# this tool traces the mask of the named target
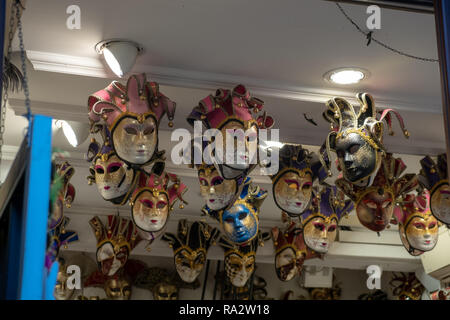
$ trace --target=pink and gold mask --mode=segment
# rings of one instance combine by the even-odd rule
[[[302,213],[308,206],[311,200],[313,176],[311,171],[306,172],[304,171],[300,172],[292,170],[288,170],[278,176],[278,178],[274,183],[273,189],[274,191],[274,198],[277,205],[284,211],[292,215],[292,214],[297,215]]]
[[[149,175],[142,174],[140,177],[139,185],[134,192],[131,199],[131,213],[134,224],[140,229],[146,232],[157,232],[163,229],[167,222],[171,209],[178,198],[181,201],[180,208],[183,208],[183,202],[182,195],[188,188],[182,183],[176,175],[168,173],[164,173],[160,176],[153,173]]]
[[[163,115],[167,113],[169,120],[169,126],[173,126],[172,121],[174,116],[176,104],[161,93],[157,83],[147,81],[145,74],[129,76],[126,86],[118,82],[114,81],[106,88],[91,95],[88,100],[90,122],[94,125],[103,120],[111,135],[112,145],[117,156],[122,160],[131,165],[141,165],[148,164],[161,157],[162,153],[158,151],[158,131],[159,123]]]
[[[399,223],[399,230],[401,239],[408,252],[413,255],[418,255],[426,251],[429,251],[433,249],[437,243],[438,239],[438,221],[431,213],[429,206],[430,197],[428,192],[424,192],[423,194],[416,196],[412,194],[408,194],[404,199],[402,205],[395,208],[395,215],[396,219]]]
[[[200,188],[201,196],[205,199],[206,205],[212,210],[218,210],[223,209],[228,206],[235,196],[237,192],[237,182],[234,180],[227,180],[221,177],[221,176],[214,166],[209,166],[205,165],[198,168],[198,175],[200,184]]]
[[[378,232],[383,231],[390,223],[392,218],[396,200],[399,196],[415,189],[418,184],[416,175],[410,174],[400,175],[406,170],[406,166],[401,158],[394,158],[389,152],[383,159],[381,166],[374,179],[372,186],[368,187],[359,187],[346,181],[342,178],[336,180],[336,186],[342,190],[355,204],[357,217],[363,226],[373,231]]]

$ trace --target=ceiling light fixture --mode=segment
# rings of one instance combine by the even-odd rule
[[[98,54],[103,54],[104,57],[109,67],[118,77],[122,77],[131,70],[135,63],[137,56],[143,52],[143,48],[138,44],[132,41],[117,39],[111,39],[102,41],[96,44],[95,49]]]
[[[78,146],[86,140],[90,132],[89,129],[89,124],[80,122],[72,121],[58,120],[54,120],[53,127],[54,133],[61,129],[69,143],[74,147]]]
[[[334,84],[343,85],[347,85],[359,83],[361,81],[368,78],[370,74],[368,71],[360,68],[350,67],[346,68],[341,68],[332,70],[328,72],[324,75],[324,79]]]

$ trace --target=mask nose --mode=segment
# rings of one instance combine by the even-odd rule
[[[346,151],[344,158],[344,163],[346,167],[350,167],[352,165],[353,161],[353,157],[347,152]]]
[[[214,194],[215,193],[215,189],[212,185],[209,190],[210,195],[211,194]]]
[[[424,238],[427,239],[431,238],[431,235],[428,229],[427,228],[425,235],[424,233]]]

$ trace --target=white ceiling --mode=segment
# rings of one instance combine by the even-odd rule
[[[224,2],[201,0],[182,0],[122,1],[114,0],[78,1],[81,11],[81,30],[66,29],[66,9],[73,1],[28,1],[23,17],[25,46],[30,60],[28,70],[33,112],[50,115],[54,118],[87,122],[87,96],[105,86],[114,78],[94,50],[95,43],[108,38],[124,38],[139,42],[146,50],[139,58],[133,72],[144,71],[162,84],[161,91],[177,103],[175,128],[188,128],[186,118],[193,106],[219,86],[229,87],[240,82],[249,86],[251,92],[265,101],[267,111],[275,117],[282,141],[319,146],[327,134],[328,125],[322,118],[323,102],[337,94],[352,98],[359,90],[371,93],[380,107],[394,107],[401,111],[412,137],[408,141],[403,138],[396,123],[396,136],[385,138],[390,151],[403,154],[436,154],[445,150],[438,64],[417,61],[394,54],[374,43],[366,48],[365,40],[341,14],[333,2],[314,0],[293,1],[231,0]],[[413,270],[420,259],[410,257],[401,246],[395,230],[384,231],[378,239],[374,233],[359,228],[355,216],[342,222],[357,228],[362,238],[339,242],[330,254],[328,264],[335,267],[362,268],[369,263],[382,261],[386,270]],[[382,9],[382,29],[373,33],[376,38],[414,55],[437,58],[434,17],[430,15]],[[54,137],[54,145],[71,152],[69,159],[77,169],[72,181],[77,189],[77,196],[73,208],[67,211],[75,228],[86,237],[74,246],[80,250],[93,250],[95,245],[85,221],[92,211],[102,214],[115,213],[115,209],[103,201],[93,186],[87,186],[85,177],[88,173],[87,164],[81,159],[89,141],[77,148],[72,148],[60,137]],[[7,118],[5,139],[11,154],[21,141],[27,121],[17,116],[24,112],[22,95],[12,93]],[[190,188],[187,198],[189,204],[184,211],[176,210],[170,228],[175,229],[177,220],[184,215],[198,217],[202,203],[194,170],[169,164],[169,169],[181,175]],[[369,70],[372,76],[359,85],[350,87],[334,86],[322,79],[324,73],[336,67],[357,66]],[[265,228],[279,222],[279,210],[269,196],[263,207],[261,217]],[[343,5],[349,15],[364,27],[366,14],[364,6]],[[169,152],[172,145],[167,125],[162,123],[161,143]],[[412,173],[418,170],[418,156],[403,156]],[[171,253],[161,244],[157,243],[153,255],[167,255]],[[266,177],[256,177],[257,181],[270,190],[270,180]],[[304,112],[320,125],[316,128],[304,119]],[[270,244],[265,250],[266,262],[272,252]],[[120,213],[127,214],[130,208],[122,207]],[[20,65],[17,54],[13,60]],[[18,49],[16,36],[14,47]]]

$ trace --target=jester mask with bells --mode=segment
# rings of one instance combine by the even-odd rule
[[[56,227],[54,229],[50,229],[48,233],[47,248],[45,260],[45,266],[49,271],[53,263],[59,255],[60,249],[62,247],[66,248],[69,243],[80,240],[79,239],[77,232],[70,230],[66,230],[66,226],[69,224],[70,220],[68,217],[64,216],[61,223]]]
[[[307,210],[302,216],[303,232],[303,236],[306,246],[317,253],[323,254],[327,253],[330,247],[335,240],[336,239],[338,224],[341,218],[345,215],[349,214],[353,208],[353,204],[351,200],[344,200],[344,194],[335,187],[334,186],[330,187],[327,186],[322,188],[314,197],[312,201],[312,208]]]
[[[349,182],[363,186],[370,186],[381,163],[382,154],[385,150],[383,144],[383,135],[384,131],[383,120],[385,120],[389,130],[389,134],[393,136],[391,112],[395,115],[399,121],[401,127],[405,136],[409,138],[409,134],[405,128],[401,117],[398,113],[391,109],[386,109],[382,111],[377,120],[377,113],[373,99],[368,93],[358,93],[357,98],[361,105],[357,114],[353,106],[345,99],[336,97],[327,102],[328,110],[323,113],[324,118],[331,123],[331,130],[321,151],[322,156],[324,163],[329,169],[330,157],[330,150],[337,152],[338,168],[343,171],[343,177]]]
[[[395,219],[399,224],[399,229],[400,237],[404,246],[409,253],[414,256],[422,254],[423,252],[432,250],[438,242],[438,222],[431,212],[429,205],[430,199],[429,192],[425,190],[421,195],[408,194],[404,197],[400,205],[395,207],[394,212]]]
[[[243,244],[253,239],[257,236],[259,228],[259,215],[260,207],[264,201],[267,195],[267,191],[260,189],[260,187],[251,183],[251,179],[247,177],[241,192],[233,204],[224,210],[214,211],[205,206],[202,210],[203,212],[219,221],[222,230],[225,236],[232,242],[238,244]]]
[[[273,118],[265,114],[258,116],[263,107],[264,102],[250,95],[245,86],[241,85],[237,85],[233,90],[221,89],[217,90],[215,96],[210,95],[199,102],[199,105],[194,108],[186,120],[193,126],[195,121],[201,121],[203,125],[206,129],[219,129],[222,135],[222,140],[214,140],[210,146],[214,153],[218,149],[223,151],[223,159],[222,163],[215,163],[222,177],[226,179],[243,179],[256,167],[258,151],[258,133],[260,128],[271,128],[274,123]],[[227,130],[230,139],[227,142]]]
[[[200,192],[202,197],[205,201],[205,205],[210,209],[208,210],[217,211],[226,208],[235,198],[238,192],[240,184],[239,181],[232,179],[224,179],[214,164],[208,164],[204,161],[200,164],[195,164],[195,160],[193,166],[195,166],[197,170],[200,187]],[[208,144],[205,141],[197,146],[195,142],[191,142],[193,153],[198,152],[202,154]],[[192,156],[191,157],[194,161],[196,157]]]
[[[114,151],[110,141],[109,131],[103,127],[104,137],[104,143],[102,147],[94,138],[89,146],[86,156],[86,160],[92,163],[89,169],[91,175],[87,177],[89,184],[95,183],[101,196],[104,200],[109,201],[117,205],[121,205],[125,204],[133,190],[136,183],[138,175],[135,170],[120,159]]]
[[[276,175],[271,176],[273,188],[272,189],[276,205],[290,216],[299,216],[309,206],[312,193],[312,186],[315,179],[324,180],[327,176],[326,170],[322,167],[321,163],[315,155],[299,145],[286,144],[279,150],[279,170]]]
[[[100,270],[105,276],[112,276],[118,272],[125,264],[131,252],[140,241],[141,240],[134,225],[131,220],[117,216],[109,215],[107,218],[107,224],[105,227],[97,215],[89,221],[90,224],[95,234],[97,241],[96,259]]]
[[[129,259],[122,269],[114,275],[110,276],[105,275],[98,270],[92,273],[84,283],[84,287],[102,287],[104,290],[108,300],[129,300],[132,293],[132,287],[139,273],[147,267],[142,261]]]
[[[211,227],[205,223],[197,221],[190,223],[183,219],[179,221],[178,226],[177,234],[167,233],[164,234],[162,240],[169,242],[169,246],[173,249],[174,257],[174,263],[179,276],[184,282],[191,283],[195,281],[202,271],[206,261],[207,253],[210,245],[214,243],[219,235],[219,230]]]
[[[441,222],[447,225],[450,225],[450,188],[448,179],[447,162],[446,154],[442,154],[437,157],[437,164],[428,156],[425,157],[420,161],[422,169],[419,175],[419,181],[422,186],[430,191],[430,208],[433,215]]]
[[[51,188],[51,204],[50,215],[48,225],[48,229],[53,229],[60,225],[63,220],[64,214],[63,216],[64,205],[69,209],[71,205],[75,198],[75,189],[73,185],[69,182],[71,178],[75,172],[74,168],[66,161],[61,164],[57,164],[53,166],[52,170],[52,174],[53,178]]]
[[[381,166],[376,175],[371,187],[359,187],[342,178],[336,180],[335,184],[341,190],[354,202],[357,216],[361,224],[372,231],[379,232],[383,230],[390,224],[397,198],[417,188],[418,184],[416,174],[406,174],[400,177],[407,167],[400,158],[394,158],[389,152],[383,158]]]
[[[161,93],[157,83],[147,81],[145,74],[131,75],[126,86],[114,80],[108,87],[89,96],[88,102],[90,122],[94,125],[103,120],[111,133],[113,149],[120,159],[131,165],[145,165],[162,156],[163,152],[158,152],[158,129],[162,116],[167,113],[171,126],[175,111],[176,104]]]
[[[251,241],[243,245],[236,245],[228,240],[226,237],[221,236],[218,242],[224,251],[224,261],[226,274],[228,279],[234,287],[244,287],[255,270],[255,259],[258,246],[264,246],[264,241],[270,239],[270,234],[258,232],[258,235]]]
[[[421,283],[416,277],[414,272],[413,274],[412,272],[407,274],[403,273],[399,275],[395,273],[393,279],[389,283],[393,288],[393,295],[397,297],[399,301],[400,300],[421,300],[423,292],[424,292],[425,288]]]
[[[153,173],[149,175],[141,173],[138,186],[133,193],[130,201],[131,209],[131,216],[136,227],[145,232],[157,232],[162,230],[165,226],[167,222],[174,205],[177,200],[181,200],[180,208],[183,208],[185,202],[182,197],[187,188],[180,180],[177,175],[165,172],[159,175]]]
[[[289,281],[294,278],[297,274],[301,274],[305,260],[320,257],[319,255],[314,253],[306,247],[302,234],[302,231],[295,222],[291,222],[287,229],[284,232],[277,227],[272,228],[272,238],[275,250],[275,270],[278,278],[282,281]]]

